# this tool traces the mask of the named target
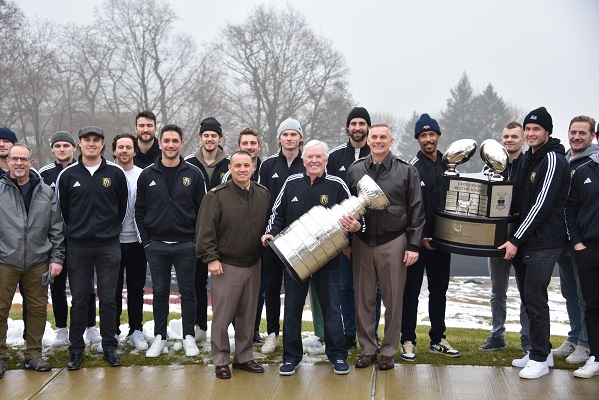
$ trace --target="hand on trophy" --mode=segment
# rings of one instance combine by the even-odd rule
[[[343,215],[339,220],[339,222],[343,230],[349,233],[351,233],[356,232],[360,230],[361,226],[360,222],[356,220],[353,216]]]
[[[504,259],[509,260],[513,259],[516,254],[518,250],[518,247],[513,244],[509,241],[507,241],[502,245],[497,248],[500,249],[505,249],[506,253],[505,254]]]
[[[267,234],[266,234],[261,237],[261,241],[264,247],[267,247],[268,245],[267,240],[273,240],[273,235]]]
[[[423,238],[421,244],[422,246],[431,251],[436,250],[430,243],[432,239],[433,238]]]

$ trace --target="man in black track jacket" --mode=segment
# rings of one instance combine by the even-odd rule
[[[183,346],[187,356],[196,356],[200,353],[195,342],[194,327],[196,316],[196,296],[194,282],[196,263],[195,236],[195,224],[199,208],[206,190],[204,178],[199,169],[183,160],[179,152],[184,143],[182,129],[176,125],[166,125],[161,129],[160,142],[162,157],[151,166],[143,170],[137,182],[137,196],[135,206],[135,220],[142,244],[145,250],[151,273],[153,285],[153,308],[155,324],[153,343],[146,353],[146,357],[158,357],[166,346],[167,334],[168,303],[170,291],[171,270],[174,265],[180,295],[183,325]]]
[[[85,346],[83,335],[87,325],[89,296],[92,291],[94,270],[97,276],[97,291],[100,309],[100,329],[104,357],[111,366],[121,365],[121,359],[117,354],[115,294],[118,278],[121,255],[119,237],[127,208],[128,190],[126,178],[122,169],[112,162],[107,162],[102,155],[105,148],[103,129],[93,126],[80,129],[78,144],[81,154],[78,161],[62,171],[58,178],[56,194],[58,198],[65,225],[67,241],[67,269],[72,297],[71,318],[69,337],[71,344],[69,348],[70,356],[67,368],[71,370],[81,369]]]
[[[517,282],[521,298],[527,310],[530,322],[530,338],[531,350],[524,358],[513,360],[512,365],[523,369],[519,373],[520,378],[535,379],[549,373],[548,367],[553,365],[553,357],[550,351],[550,324],[547,289],[554,266],[567,241],[563,210],[565,206],[569,182],[569,169],[564,149],[559,140],[550,136],[553,128],[552,118],[545,108],[541,107],[530,112],[526,117],[523,124],[526,139],[529,146],[516,186],[516,197],[521,200],[520,220],[518,228],[512,237],[498,249],[506,249],[505,260],[511,259],[518,277]]]

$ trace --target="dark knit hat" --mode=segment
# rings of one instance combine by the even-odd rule
[[[6,127],[2,127],[1,129],[0,127],[0,139],[6,139],[10,141],[14,144],[18,141],[15,133],[10,129]]]
[[[354,107],[350,112],[348,115],[346,123],[346,127],[348,127],[352,119],[357,118],[363,118],[366,122],[369,127],[371,126],[371,121],[370,116],[367,110],[363,107]]]
[[[417,138],[423,132],[428,131],[432,131],[436,132],[441,136],[441,131],[439,126],[436,120],[430,117],[429,114],[423,113],[418,120],[415,125],[415,133],[414,137]]]
[[[96,126],[86,126],[88,127],[81,128],[79,132],[78,137],[81,138],[90,135],[96,135],[102,139],[105,139],[105,137],[103,129]]]
[[[540,107],[530,112],[525,118],[523,124],[524,130],[528,122],[529,123],[535,123],[541,126],[551,134],[553,129],[552,117],[547,111],[545,107]]]
[[[201,125],[199,133],[200,135],[205,131],[212,131],[216,132],[222,139],[222,133],[221,124],[213,117],[208,117],[201,121]]]
[[[70,133],[65,131],[59,131],[54,134],[51,139],[51,147],[57,142],[67,142],[73,145],[73,146],[77,146],[74,139]]]

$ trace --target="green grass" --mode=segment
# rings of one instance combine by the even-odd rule
[[[400,359],[399,354],[395,357],[395,363],[416,364],[456,365],[499,366],[511,366],[512,359],[521,358],[520,337],[518,333],[506,332],[505,337],[507,348],[501,351],[485,352],[479,351],[478,347],[484,343],[489,335],[489,330],[475,329],[448,328],[446,332],[447,338],[451,345],[462,353],[460,358],[450,358],[442,355],[429,352],[428,326],[418,326],[416,331],[419,341],[416,350],[417,357],[416,361],[408,363]],[[157,358],[145,358],[145,352],[139,352],[127,345],[122,345],[120,351],[124,366],[176,365],[206,365],[212,362],[210,352],[200,347],[201,353],[199,357],[185,357],[181,352],[177,352],[173,355],[163,355]],[[65,349],[50,350],[47,356],[48,360],[54,367],[64,367],[69,359],[69,352]],[[14,346],[9,348],[11,358],[6,362],[9,369],[23,369],[23,346]],[[107,365],[100,354],[87,347],[84,357],[84,367],[103,367]],[[264,364],[279,364],[282,359],[282,345],[274,353],[259,361]],[[580,367],[567,364],[563,359],[555,358],[555,368],[572,370]],[[19,305],[15,305],[8,316],[13,319],[22,319],[22,313]],[[566,339],[561,336],[551,336],[551,343],[555,349]],[[360,354],[359,348],[350,352],[348,362],[352,365]],[[313,331],[313,324],[308,321],[302,321],[302,331]],[[144,323],[154,318],[151,312],[144,312]],[[48,319],[54,327],[54,319],[50,306],[48,314]],[[171,312],[168,319],[180,319],[180,314]],[[262,320],[260,327],[261,332],[266,332],[266,321]],[[126,313],[122,314],[121,322],[126,323]],[[383,338],[383,325],[379,330],[379,336]],[[254,350],[259,351],[257,345]]]

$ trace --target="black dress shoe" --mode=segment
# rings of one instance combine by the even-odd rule
[[[108,350],[104,351],[104,358],[110,366],[114,367],[119,366],[122,364],[122,360],[121,360],[120,356],[118,356],[116,349],[110,349],[112,350]]]
[[[220,366],[215,366],[215,373],[217,378],[222,379],[227,379],[231,378],[231,373],[228,365],[222,365]]]
[[[233,369],[239,369],[252,373],[263,373],[264,371],[263,367],[255,362],[254,360],[249,360],[249,361],[242,363],[233,363]]]
[[[71,353],[70,355],[70,359],[67,363],[67,369],[70,370],[77,370],[81,368],[82,366],[83,353]]]
[[[253,343],[260,343],[258,344],[264,343],[264,340],[263,340],[258,332],[255,332],[254,335],[253,339]]]
[[[361,354],[355,364],[356,369],[357,368],[366,368],[373,364],[372,363],[376,361],[377,356],[375,355],[367,355]]]

